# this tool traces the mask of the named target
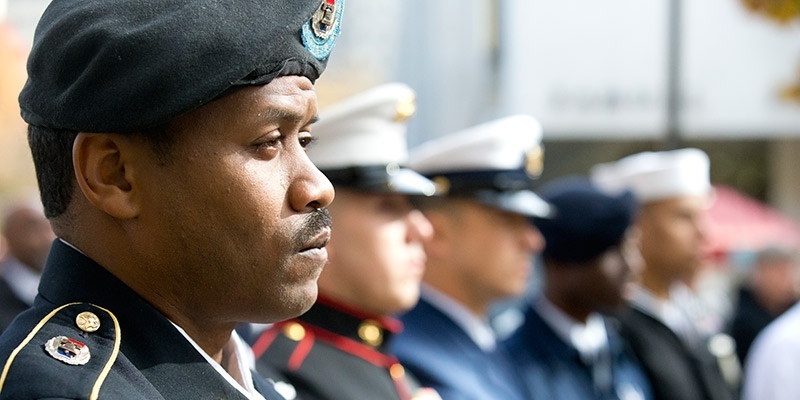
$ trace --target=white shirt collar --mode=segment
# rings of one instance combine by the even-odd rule
[[[245,387],[240,384],[219,364],[215,361],[192,339],[188,336],[184,330],[177,325],[173,323],[173,325],[186,339],[206,360],[225,380],[250,400],[265,400],[265,398],[260,394],[255,389],[249,364],[254,363],[254,358],[252,354],[248,357],[247,354],[249,350],[243,352],[244,349],[249,349],[235,331],[232,332],[230,342],[225,346],[233,349],[236,353],[239,368]]]
[[[24,265],[14,257],[10,256],[4,261],[3,278],[8,284],[15,296],[27,304],[32,305],[37,294],[38,290],[38,286],[41,275]]]
[[[630,303],[637,308],[660,321],[685,340],[690,341],[696,340],[697,330],[692,321],[686,313],[675,301],[672,297],[666,300],[658,298],[641,285],[634,285],[633,289],[630,296]],[[671,295],[675,292],[671,291]]]
[[[608,336],[603,318],[600,314],[594,313],[590,314],[585,324],[578,321],[565,313],[553,304],[544,296],[539,296],[533,305],[543,319],[565,343],[572,345],[582,356],[591,358],[600,351],[608,346]]]
[[[478,317],[457,301],[427,284],[423,283],[421,286],[421,297],[450,318],[457,325],[468,335],[477,346],[485,352],[492,352],[496,347],[496,335],[486,319]]]

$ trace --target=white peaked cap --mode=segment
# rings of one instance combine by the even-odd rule
[[[533,217],[547,217],[551,215],[551,207],[529,189],[541,172],[543,163],[543,152],[541,144],[542,133],[541,126],[535,118],[527,115],[515,115],[496,120],[431,140],[410,150],[407,166],[433,179],[439,187],[440,194],[453,197],[467,197],[497,208]]]
[[[361,166],[404,164],[408,154],[406,137],[407,119],[413,115],[415,104],[415,92],[403,83],[390,83],[381,85],[346,99],[322,111],[318,122],[313,125],[312,132],[319,139],[308,149],[308,155],[318,168],[322,170]]]
[[[712,193],[710,178],[710,160],[706,153],[696,148],[684,148],[686,149],[658,152],[643,152],[628,156],[615,162],[599,164],[592,167],[590,173],[591,181],[600,188],[610,193],[616,194],[626,190],[631,190],[638,201],[643,203],[677,197],[688,196],[706,196]]]
[[[434,172],[481,170],[511,170],[521,168],[527,152],[531,149],[539,147],[542,137],[541,125],[534,117],[527,115],[514,115],[482,124],[431,140],[411,150],[407,164],[411,168],[423,174]]]

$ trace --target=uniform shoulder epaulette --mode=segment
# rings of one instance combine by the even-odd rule
[[[57,307],[37,322],[12,352],[6,361],[0,374],[0,399],[35,398],[80,398],[97,399],[100,389],[118,355],[120,346],[120,330],[118,321],[111,311],[88,303],[71,303]],[[41,385],[30,386],[30,379],[41,380]]]

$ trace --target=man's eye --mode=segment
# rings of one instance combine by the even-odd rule
[[[277,138],[273,139],[267,140],[257,143],[257,147],[260,149],[264,149],[275,148],[279,147],[281,143],[281,139],[280,138]]]
[[[312,144],[318,140],[317,137],[310,136],[308,137],[303,137],[299,138],[299,142],[300,144],[303,148],[307,148],[312,145]]]

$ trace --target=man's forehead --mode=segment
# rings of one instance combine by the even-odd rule
[[[260,87],[251,86],[241,88],[203,106],[173,119],[180,124],[191,124],[192,121],[200,119],[219,119],[223,121],[242,123],[259,124],[279,122],[312,123],[317,119],[317,110],[316,97],[313,91],[305,90],[290,91],[286,90],[275,91],[268,87],[273,83]]]

